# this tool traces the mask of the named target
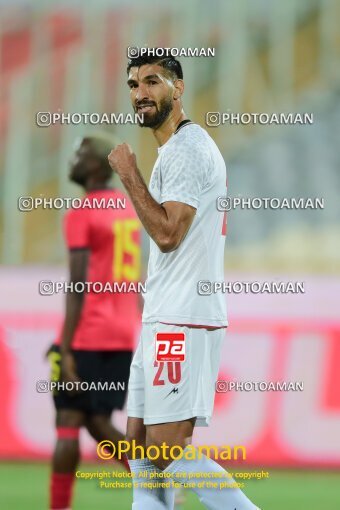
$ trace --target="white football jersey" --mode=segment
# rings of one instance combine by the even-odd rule
[[[149,190],[154,199],[160,204],[170,201],[182,202],[196,208],[196,214],[188,232],[177,249],[168,253],[162,253],[154,241],[150,238],[150,251],[142,322],[163,322],[171,324],[214,326],[227,326],[226,297],[222,292],[209,293],[209,282],[224,282],[225,214],[217,209],[217,198],[226,196],[226,167],[222,156],[215,143],[205,130],[198,125],[190,123],[182,126],[158,151],[158,157],[150,179]],[[207,282],[199,288],[202,281]]]

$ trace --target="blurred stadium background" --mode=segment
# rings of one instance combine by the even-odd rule
[[[305,281],[305,295],[229,294],[230,327],[221,362],[220,378],[242,381],[279,380],[304,381],[304,392],[282,393],[240,392],[217,394],[215,415],[210,429],[196,432],[197,444],[241,444],[247,447],[247,460],[241,467],[269,471],[271,478],[246,484],[249,493],[263,510],[335,510],[340,508],[340,329],[339,306],[340,280],[340,166],[339,143],[340,103],[339,27],[340,4],[338,0],[224,0],[171,2],[102,0],[57,2],[1,1],[0,6],[0,188],[1,289],[0,300],[0,395],[2,406],[0,417],[0,508],[38,510],[47,508],[48,461],[54,440],[51,395],[36,393],[36,381],[48,378],[48,367],[43,356],[62,320],[63,295],[39,296],[38,280],[59,280],[68,276],[60,221],[64,211],[39,210],[23,213],[18,210],[18,196],[51,197],[77,197],[79,190],[67,182],[67,167],[75,138],[99,128],[88,125],[38,127],[35,122],[36,112],[131,112],[126,81],[126,51],[128,46],[215,47],[215,58],[182,58],[186,88],[183,105],[190,118],[204,127],[206,112],[313,112],[315,124],[303,126],[224,125],[207,129],[218,144],[228,165],[229,194],[234,197],[324,197],[324,210],[238,210],[229,212],[225,267],[227,281]],[[129,491],[99,489],[97,482],[83,481],[77,485],[75,510],[128,509],[132,497]],[[130,125],[100,126],[133,146],[144,176],[148,179],[157,154],[151,133]],[[95,460],[95,446],[84,433],[82,444],[88,463]],[[111,469],[113,465],[92,464],[85,469]],[[199,508],[191,495],[185,508]],[[117,421],[124,427],[126,414],[120,413]],[[144,259],[149,248],[144,240]],[[231,471],[241,468],[231,465]]]

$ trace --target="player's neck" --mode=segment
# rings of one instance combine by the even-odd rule
[[[159,146],[164,145],[170,138],[176,130],[178,126],[182,121],[187,119],[185,112],[181,109],[178,113],[173,110],[163,124],[158,128],[152,131],[157,141]]]

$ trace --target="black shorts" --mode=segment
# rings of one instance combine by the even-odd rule
[[[59,346],[53,345],[49,351],[48,356],[51,366],[51,382],[60,383],[58,388],[53,389],[53,398],[56,410],[66,409],[79,410],[89,414],[111,414],[114,409],[123,409],[126,397],[132,356],[132,351],[94,351],[72,350],[76,365],[77,374],[83,383],[81,386],[85,389],[70,393],[65,387],[65,383],[61,380],[61,358]]]

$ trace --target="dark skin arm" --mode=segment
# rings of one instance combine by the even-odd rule
[[[196,213],[196,209],[184,203],[171,201],[159,204],[153,199],[137,166],[135,155],[127,144],[121,144],[112,150],[108,158],[111,167],[117,172],[131,199],[138,215],[145,229],[164,254],[173,251],[178,248],[188,231]]]
[[[65,382],[69,381],[74,382],[80,380],[77,374],[74,358],[71,349],[71,344],[82,310],[84,299],[84,293],[68,292],[66,295],[66,311],[60,346],[62,378]],[[76,283],[86,281],[89,253],[87,248],[70,252],[69,262],[70,272],[70,282]]]

